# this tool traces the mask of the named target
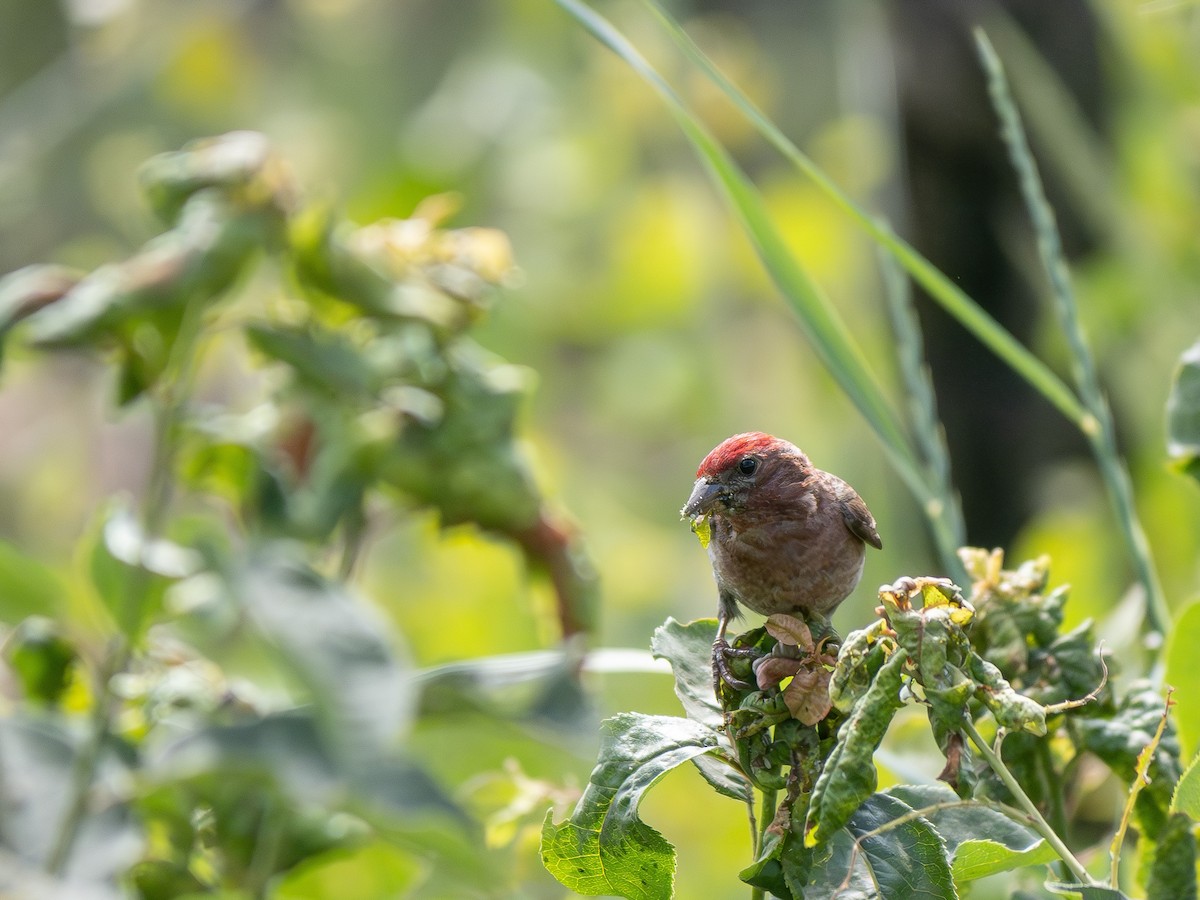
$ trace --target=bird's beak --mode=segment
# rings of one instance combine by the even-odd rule
[[[689,499],[681,511],[681,517],[692,519],[707,514],[715,503],[722,497],[723,487],[719,482],[712,482],[700,477],[695,483]]]

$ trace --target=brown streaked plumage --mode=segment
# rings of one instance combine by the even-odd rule
[[[882,548],[873,516],[857,493],[843,480],[813,466],[805,454],[793,444],[764,433],[754,432],[732,436],[711,451],[700,465],[692,492],[681,513],[687,519],[708,516],[711,538],[708,549],[718,590],[719,644],[723,641],[728,620],[738,615],[739,603],[763,615],[791,612],[811,622],[827,623],[834,610],[856,587],[862,575],[866,544]]]

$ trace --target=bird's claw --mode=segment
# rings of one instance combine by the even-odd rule
[[[734,648],[722,637],[713,642],[712,661],[714,692],[719,699],[721,695],[720,687],[722,682],[739,691],[750,691],[755,689],[756,685],[737,677],[730,668],[730,660],[736,658],[756,658],[762,654],[754,648]]]

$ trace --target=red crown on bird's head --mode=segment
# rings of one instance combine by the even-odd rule
[[[711,476],[721,472],[733,465],[746,454],[760,454],[784,448],[791,448],[791,444],[771,435],[760,432],[750,432],[732,436],[724,441],[710,452],[701,463],[697,471],[697,477]]]

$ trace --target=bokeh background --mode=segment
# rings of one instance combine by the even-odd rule
[[[160,228],[140,198],[135,170],[148,155],[233,128],[264,131],[291,162],[310,199],[335,205],[357,222],[409,215],[424,196],[455,191],[463,201],[453,225],[491,225],[508,232],[521,273],[475,334],[488,349],[535,372],[538,385],[522,424],[544,486],[585,534],[604,587],[598,646],[643,648],[662,619],[712,615],[716,600],[706,559],[678,513],[702,455],[730,432],[765,429],[790,439],[856,486],[878,518],[886,550],[871,554],[862,587],[836,617],[843,631],[868,617],[875,584],[939,570],[919,512],[871,434],[816,360],[673,121],[647,87],[548,0],[35,0],[0,0],[0,273],[43,260],[89,268],[126,256]],[[1178,607],[1196,593],[1200,494],[1166,465],[1162,414],[1175,362],[1200,331],[1200,6],[1188,0],[981,3],[928,0],[848,3],[697,0],[667,4],[708,52],[845,190],[883,216],[1064,375],[1067,357],[971,43],[970,26],[983,21],[1007,64],[1067,240],[1081,305],[1169,598]],[[920,310],[972,543],[1008,548],[1011,560],[1049,552],[1056,581],[1074,585],[1068,625],[1095,616],[1116,639],[1137,630],[1130,572],[1103,489],[1078,435],[955,324],[923,301]],[[103,496],[141,488],[148,466],[145,424],[137,410],[111,413],[112,374],[96,359],[16,352],[7,355],[0,385],[0,537],[59,567]],[[395,622],[420,666],[546,647],[556,642],[549,587],[528,575],[515,548],[416,514],[377,535],[359,585]],[[702,77],[684,64],[638,2],[600,5],[685,94],[760,185],[791,246],[831,297],[901,402],[875,250],[844,216],[766,146]],[[680,897],[737,897],[749,843],[742,810],[710,793],[691,769],[672,774],[643,812],[680,850]],[[585,780],[595,753],[592,736],[493,732],[467,746],[467,727],[420,732],[443,780],[466,791],[510,758],[540,784],[566,789]],[[597,711],[677,712],[666,676],[625,674],[595,678]],[[494,839],[510,846],[519,896],[562,896],[535,859],[541,805]],[[238,379],[214,359],[206,389],[236,404]]]

